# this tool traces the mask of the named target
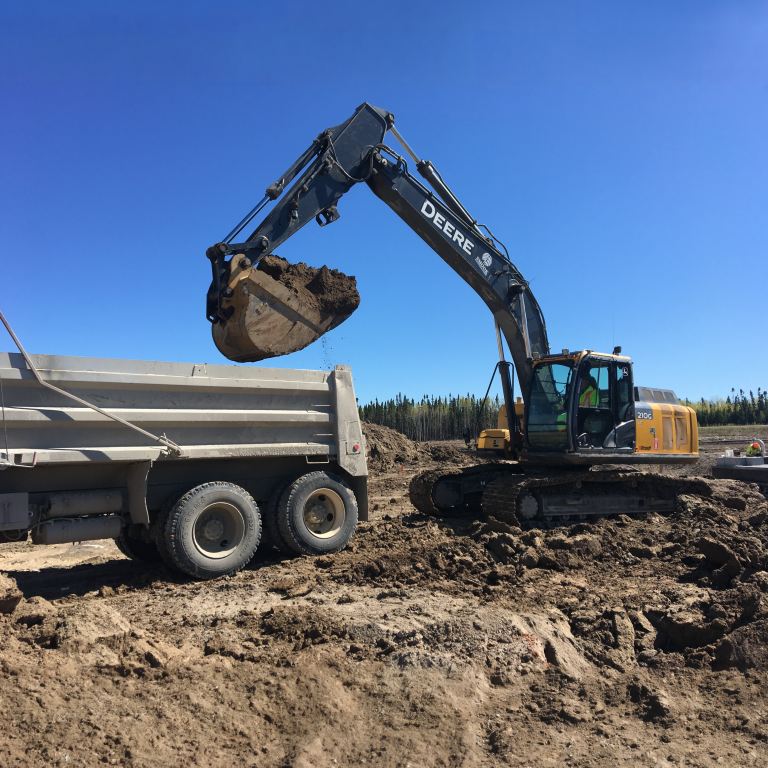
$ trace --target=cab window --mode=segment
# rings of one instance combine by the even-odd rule
[[[581,367],[579,380],[577,400],[577,419],[576,444],[582,448],[603,448],[605,439],[614,427],[614,421],[611,409],[611,361],[591,359]]]
[[[544,450],[564,450],[568,448],[567,418],[567,407],[573,372],[572,366],[568,363],[548,363],[537,366],[534,371],[528,413],[527,428],[529,445],[534,448]]]
[[[616,388],[616,420],[617,424],[632,420],[634,417],[633,409],[634,403],[634,396],[632,382],[631,370],[629,364],[618,364],[616,370],[616,377],[617,381]]]

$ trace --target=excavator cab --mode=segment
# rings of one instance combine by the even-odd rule
[[[582,351],[543,358],[536,362],[534,367],[525,422],[526,438],[529,454],[569,453],[594,457],[604,453],[633,453],[635,440],[634,402],[631,360],[627,357]]]
[[[564,349],[562,354],[540,358],[534,365],[523,428],[528,459],[543,461],[553,460],[576,464],[616,462],[693,461],[697,455],[698,436],[695,412],[690,407],[681,405],[672,391],[639,388],[645,399],[641,400],[634,384],[631,358],[618,354],[595,353],[589,350],[571,353]]]

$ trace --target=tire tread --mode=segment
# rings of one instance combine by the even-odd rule
[[[120,535],[114,539],[115,544],[122,554],[129,559],[133,561],[148,564],[156,564],[162,562],[162,557],[157,547],[152,545],[148,542],[137,540],[127,534],[125,527]]]
[[[295,554],[283,537],[278,522],[278,513],[279,503],[286,487],[282,485],[273,492],[268,501],[262,517],[264,537],[267,543],[283,554]]]
[[[165,546],[160,549],[162,555],[167,556],[167,562],[175,569],[183,573],[198,579],[207,579],[216,578],[223,575],[232,575],[240,571],[247,565],[251,558],[246,559],[239,565],[223,573],[208,572],[193,563],[189,557],[187,562],[179,555],[186,550],[177,523],[179,519],[185,512],[188,505],[205,492],[213,488],[219,489],[223,487],[243,497],[244,501],[253,505],[257,512],[258,521],[255,552],[261,537],[262,522],[258,506],[248,491],[234,483],[223,481],[212,481],[197,486],[184,494],[168,512],[163,525],[162,530]]]

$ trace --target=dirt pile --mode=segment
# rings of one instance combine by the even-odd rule
[[[350,549],[333,556],[273,562],[212,584],[174,583],[162,571],[122,577],[93,591],[50,599],[33,595],[35,580],[20,573],[17,580],[27,598],[0,619],[7,728],[0,734],[0,758],[4,765],[118,762],[138,766],[203,759],[214,766],[239,761],[264,766],[403,765],[430,765],[631,764],[761,765],[768,753],[768,712],[763,691],[768,678],[768,504],[748,486],[716,480],[708,497],[681,496],[674,514],[581,523],[550,530],[520,530],[501,522],[459,517],[444,520],[411,513],[362,525]],[[315,714],[327,711],[355,728],[316,728]]]
[[[234,267],[229,285],[230,294],[225,301],[225,308],[232,313],[226,321],[212,325],[213,338],[220,351],[228,358],[240,362],[250,362],[288,354],[303,348],[343,322],[358,308],[360,301],[355,278],[328,267],[314,268],[302,262],[294,264],[276,255],[269,255],[260,260],[256,268],[244,268]]]
[[[709,489],[709,496],[680,495],[675,513],[669,516],[650,515],[644,518],[623,517],[542,530],[522,530],[498,521],[476,522],[471,537],[483,545],[511,580],[526,579],[526,572],[540,569],[587,578],[591,572],[601,572],[606,566],[623,569],[628,577],[639,579],[651,573],[682,582],[665,593],[643,596],[626,609],[637,645],[635,649],[645,664],[666,663],[678,653],[688,666],[759,668],[767,670],[768,654],[762,650],[768,640],[768,608],[764,597],[768,592],[768,503],[755,487],[729,481],[708,481],[703,482]],[[603,618],[616,622],[613,609]]]
[[[414,441],[398,431],[386,426],[365,422],[362,426],[366,441],[369,470],[376,472],[390,470],[397,466],[417,466],[424,463],[437,462],[447,465],[463,465],[477,460],[466,452],[452,445],[444,443],[430,444],[430,443]]]

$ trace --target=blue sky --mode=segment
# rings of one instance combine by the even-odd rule
[[[635,359],[636,382],[674,388],[682,397],[725,396],[732,387],[768,386],[766,299],[768,282],[768,6],[761,2],[390,2],[385,6],[356,2],[34,2],[3,3],[0,48],[2,186],[0,190],[1,306],[31,352],[221,362],[204,315],[204,294],[211,276],[204,249],[221,238],[321,129],[342,121],[365,99],[395,113],[399,129],[420,155],[434,162],[471,212],[503,239],[543,307],[552,347],[610,349],[617,343]],[[497,354],[491,317],[477,295],[363,185],[340,201],[341,220],[322,230],[310,224],[279,251],[289,259],[331,265],[357,276],[363,303],[351,319],[307,350],[261,365],[307,368],[352,364],[361,401],[396,394],[483,393]]]

